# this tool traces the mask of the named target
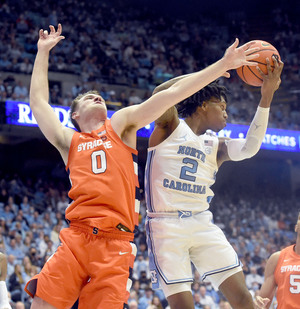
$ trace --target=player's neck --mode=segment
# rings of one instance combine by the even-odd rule
[[[80,125],[81,131],[86,133],[90,133],[95,130],[99,129],[105,122],[105,120],[101,120],[94,118],[95,119],[90,119],[89,122],[83,123],[85,124]]]
[[[207,128],[205,125],[205,124],[206,123],[197,117],[192,115],[184,119],[185,121],[194,133],[199,136],[200,135],[204,134],[206,132]]]

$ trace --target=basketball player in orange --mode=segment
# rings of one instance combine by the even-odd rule
[[[188,97],[220,76],[230,76],[227,71],[245,64],[256,65],[252,60],[256,58],[255,49],[249,48],[251,44],[246,44],[238,48],[238,39],[228,48],[221,59],[207,68],[188,77],[168,89],[153,96],[143,103],[125,108],[115,112],[111,119],[107,119],[107,109],[104,99],[94,90],[78,96],[73,102],[71,108],[71,120],[79,132],[62,126],[49,104],[48,73],[49,52],[63,38],[61,25],[59,23],[57,31],[50,25],[50,33],[41,29],[39,33],[38,48],[31,79],[30,96],[30,105],[34,116],[43,134],[59,151],[69,173],[72,187],[68,195],[73,201],[66,210],[66,217],[70,224],[69,228],[63,229],[60,234],[61,244],[56,252],[46,263],[40,273],[27,283],[25,289],[33,298],[31,309],[68,309],[79,298],[79,308],[104,309],[108,308],[115,309],[127,308],[127,301],[131,284],[129,274],[137,251],[132,241],[134,236],[133,231],[138,222],[139,202],[137,196],[138,191],[137,168],[136,131],[158,118],[172,106]]]
[[[300,213],[299,213],[297,222],[295,228],[295,232],[297,233],[296,244],[289,246],[282,250],[274,253],[271,255],[267,262],[265,270],[265,280],[255,300],[257,308],[261,309],[270,307],[273,298],[276,293],[276,295],[278,305],[276,309],[295,309],[300,308]],[[264,306],[262,302],[262,298],[269,298],[270,302]]]

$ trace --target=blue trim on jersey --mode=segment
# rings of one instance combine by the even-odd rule
[[[216,274],[230,270],[240,266],[241,265],[237,255],[236,256],[236,263],[232,265],[218,269],[204,273],[202,276],[202,281],[206,279],[208,276]]]
[[[170,280],[167,279],[159,265],[156,257],[154,243],[151,236],[152,236],[151,226],[150,223],[151,219],[148,217],[145,224],[146,228],[147,236],[147,242],[149,253],[149,262],[150,274],[152,270],[153,270],[158,272],[159,276],[163,279],[166,284],[172,284],[189,282],[193,282],[193,278],[182,279]],[[155,290],[159,288],[159,284],[157,283],[153,283],[152,281],[152,286]]]
[[[147,209],[151,212],[155,212],[154,211],[152,200],[151,180],[152,169],[152,165],[155,153],[155,150],[150,150],[152,151],[148,151],[147,158],[145,173],[145,197]]]

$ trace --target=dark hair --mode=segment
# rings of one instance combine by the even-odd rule
[[[80,99],[87,95],[91,94],[95,94],[99,95],[99,92],[95,90],[91,90],[85,93],[81,94],[80,94],[73,100],[70,108],[69,115],[71,122],[78,131],[80,132],[81,130],[76,120],[72,118],[72,115],[77,109],[78,104]]]
[[[202,106],[203,102],[215,98],[219,100],[221,100],[221,96],[222,97],[227,101],[227,90],[225,87],[218,84],[218,81],[214,81],[191,96],[177,104],[176,107],[178,111],[179,116],[182,117],[186,117],[192,115],[196,110],[198,106]]]

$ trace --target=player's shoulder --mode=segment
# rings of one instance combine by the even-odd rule
[[[282,251],[276,251],[278,252],[274,252],[269,258],[267,262],[268,264],[273,265],[276,267],[277,264],[280,257],[280,255]]]

